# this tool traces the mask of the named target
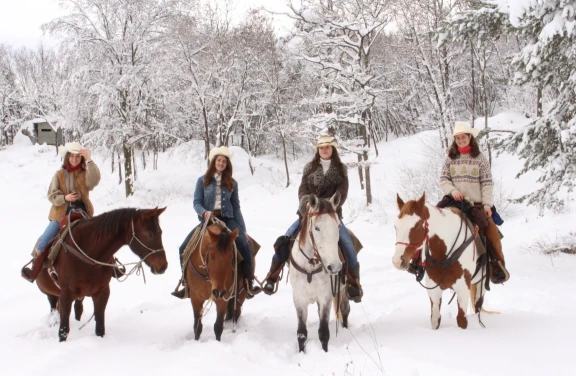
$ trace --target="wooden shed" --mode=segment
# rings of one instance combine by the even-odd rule
[[[50,122],[43,120],[38,119],[38,120],[33,122],[34,131],[36,138],[38,144],[45,144],[58,146],[63,144],[62,128],[58,127],[55,121]]]

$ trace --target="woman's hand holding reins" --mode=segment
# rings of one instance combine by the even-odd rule
[[[491,218],[492,217],[492,213],[491,208],[485,207],[484,206],[484,211],[487,218]]]
[[[202,215],[205,220],[207,220],[212,214],[212,212],[210,211],[205,211]]]
[[[64,196],[65,201],[69,202],[73,202],[77,200],[78,200],[78,193],[74,192],[75,193],[70,193]]]
[[[454,191],[456,192],[452,193],[453,198],[457,201],[462,201],[464,199],[464,195],[460,192],[458,191]]]

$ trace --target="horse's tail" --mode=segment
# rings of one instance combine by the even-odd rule
[[[472,305],[473,309],[475,313],[478,313],[476,308],[475,307],[476,298],[477,290],[477,284],[472,284],[470,287],[470,301]],[[481,307],[481,312],[488,314],[500,314],[500,312],[498,311],[489,311],[484,309],[484,307]]]
[[[342,294],[343,290],[341,290],[339,296],[338,294],[333,298],[333,302],[334,310],[336,317],[337,321],[340,322],[342,321],[342,314],[341,310]]]

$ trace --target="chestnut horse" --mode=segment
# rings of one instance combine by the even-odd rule
[[[77,221],[63,241],[63,246],[53,265],[57,275],[57,286],[50,276],[47,269],[43,269],[36,280],[39,289],[47,295],[53,310],[58,303],[60,314],[59,341],[66,341],[69,333],[69,320],[72,304],[75,300],[76,319],[79,320],[82,311],[81,299],[87,296],[92,297],[96,324],[95,335],[103,337],[105,333],[105,311],[110,293],[109,283],[113,275],[114,255],[122,246],[126,245],[149,266],[153,274],[161,274],[166,271],[168,264],[162,242],[162,231],[159,224],[159,215],[167,208],[142,210],[127,208],[114,210],[94,217]]]
[[[442,301],[442,292],[449,288],[456,292],[458,307],[457,324],[461,329],[466,329],[468,323],[466,315],[470,296],[473,301],[474,313],[481,311],[485,289],[483,283],[486,276],[486,265],[482,247],[465,218],[450,209],[441,209],[425,203],[425,193],[418,201],[412,200],[405,203],[397,194],[397,202],[400,213],[395,223],[396,233],[396,249],[392,260],[395,267],[400,270],[407,270],[411,261],[418,262],[420,266],[424,268],[426,279],[425,285],[431,302],[431,329],[438,329],[441,321],[440,308]]]
[[[234,245],[238,233],[238,229],[231,232],[226,228],[216,224],[209,224],[190,257],[186,267],[186,278],[194,316],[194,326],[195,340],[199,340],[203,327],[202,320],[204,313],[204,305],[207,300],[214,301],[217,309],[217,316],[214,325],[214,331],[217,341],[221,340],[224,319],[231,320],[236,323],[241,313],[241,307],[246,298],[245,290],[241,288],[241,273],[237,265],[238,260]]]
[[[323,350],[327,352],[330,335],[329,322],[332,305],[335,307],[337,318],[342,320],[342,327],[347,328],[350,309],[349,301],[345,290],[341,289],[340,273],[343,265],[339,255],[338,241],[340,220],[336,211],[340,200],[340,193],[336,192],[329,200],[318,198],[313,194],[310,195],[308,210],[302,219],[302,229],[291,250],[290,257],[290,281],[293,288],[293,299],[298,319],[297,338],[300,352],[304,352],[308,335],[307,328],[308,306],[313,303],[317,303],[320,322],[318,332]]]

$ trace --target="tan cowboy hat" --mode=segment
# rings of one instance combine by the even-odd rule
[[[209,154],[209,161],[211,162],[213,158],[219,155],[225,156],[230,160],[232,160],[233,156],[233,155],[226,146],[219,146],[221,147],[216,147],[211,150]]]
[[[79,154],[80,150],[83,148],[79,142],[74,141],[74,142],[67,143],[64,145],[59,146],[58,150],[61,157],[65,157],[66,153],[77,154]]]
[[[325,146],[330,145],[336,147],[338,146],[336,139],[332,136],[327,135],[323,135],[318,138],[316,145],[317,148],[321,146]]]
[[[480,132],[480,130],[476,128],[472,128],[470,127],[468,122],[460,121],[456,121],[454,127],[454,129],[453,134],[449,135],[451,139],[452,138],[457,135],[460,134],[470,134],[476,138]]]

